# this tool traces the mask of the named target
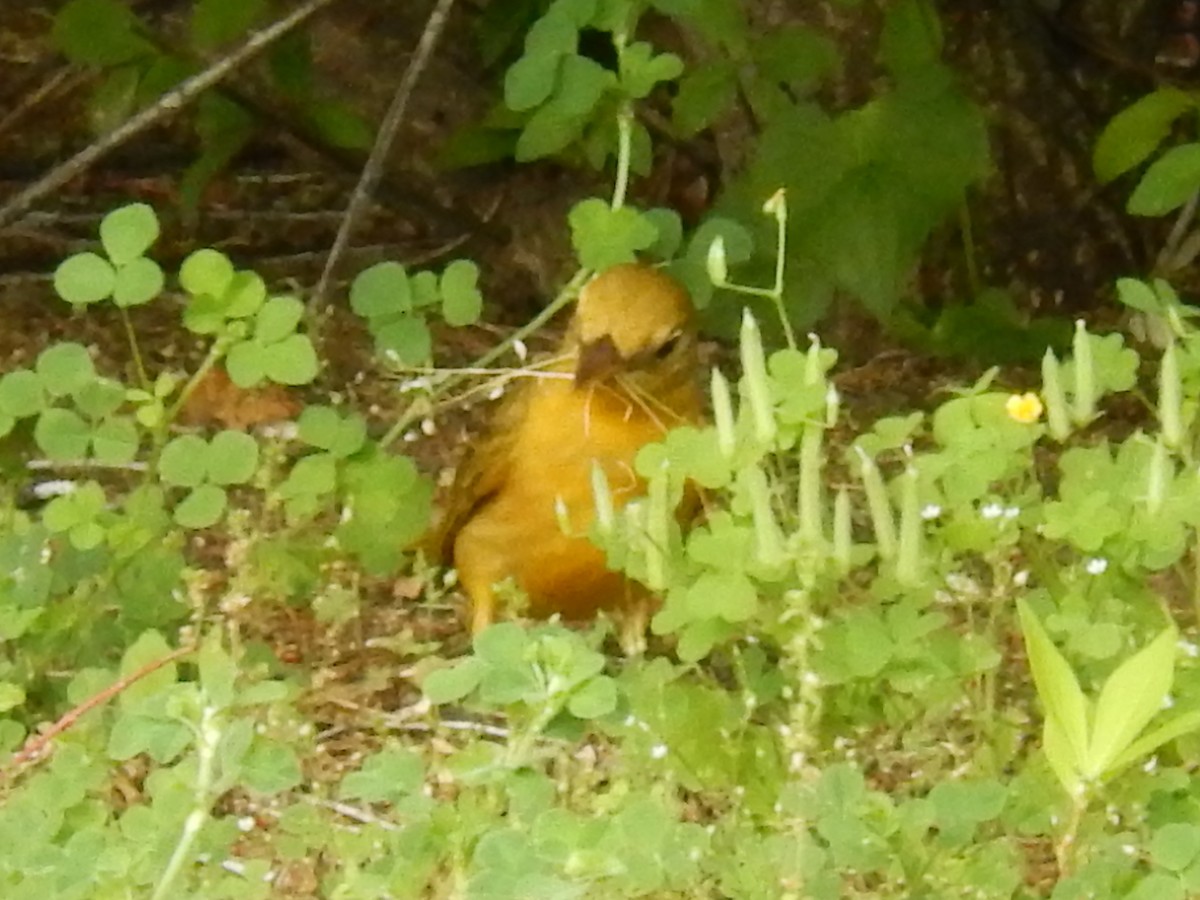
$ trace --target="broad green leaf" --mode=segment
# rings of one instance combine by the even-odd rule
[[[86,457],[91,437],[91,429],[87,422],[72,410],[54,408],[44,411],[38,418],[34,431],[35,441],[40,449],[50,458],[57,461],[77,461]]]
[[[159,474],[167,484],[183,487],[194,487],[203,483],[207,474],[209,448],[207,442],[195,435],[183,435],[173,439],[164,447],[159,459]]]
[[[1200,730],[1200,711],[1190,711],[1169,720],[1161,726],[1154,729],[1132,743],[1124,753],[1119,754],[1109,767],[1109,773],[1115,773],[1127,766],[1145,759],[1161,746],[1178,737]]]
[[[1177,634],[1174,628],[1167,628],[1148,645],[1124,662],[1109,676],[1102,689],[1094,712],[1092,734],[1088,750],[1086,776],[1095,777],[1107,771],[1114,760],[1131,745],[1152,718],[1160,712],[1174,677],[1175,645]]]
[[[1057,735],[1066,747],[1065,758],[1069,760],[1073,771],[1082,773],[1088,757],[1088,736],[1087,703],[1074,672],[1050,639],[1030,606],[1023,599],[1018,601],[1018,612],[1031,669],[1039,697],[1045,710],[1048,730],[1052,718]]]
[[[612,679],[605,676],[597,676],[586,683],[583,688],[572,694],[568,703],[568,708],[572,715],[582,719],[593,719],[608,715],[616,708],[618,698],[616,684]]]
[[[261,343],[253,340],[246,340],[232,346],[225,360],[225,368],[232,382],[240,388],[252,388],[261,383],[266,377],[265,364],[265,349]]]
[[[338,794],[339,798],[359,800],[369,803],[386,802],[393,803],[419,790],[424,782],[425,772],[424,762],[418,754],[408,749],[386,749],[365,760],[360,770],[346,775],[339,787]]]
[[[441,278],[440,289],[442,297],[442,311],[447,324],[457,327],[472,324],[477,321],[482,311],[482,296],[477,286],[479,271],[474,263],[463,260],[455,260],[445,270]]]
[[[175,508],[173,516],[176,522],[185,528],[198,529],[208,528],[220,521],[226,507],[227,498],[223,489],[214,485],[204,484],[196,488]]]
[[[145,253],[160,234],[158,219],[150,206],[138,203],[129,205],[113,211],[102,219],[99,231],[102,244],[111,262],[118,267],[124,266]]]
[[[217,251],[209,249],[201,249],[189,255],[184,261],[180,270],[180,283],[187,292],[193,295],[208,295],[219,298],[226,292],[234,276],[234,268],[228,257]]]
[[[303,779],[299,760],[293,748],[278,741],[258,738],[242,761],[241,777],[248,788],[259,793],[274,794],[296,787]]]
[[[223,430],[214,436],[209,443],[206,459],[208,480],[214,484],[222,485],[243,484],[250,480],[258,466],[259,448],[256,440],[244,432],[229,430]]]
[[[153,629],[142,633],[123,655],[120,667],[120,675],[125,678],[136,674],[166,658],[174,650],[162,635]],[[177,682],[178,676],[177,663],[172,662],[158,668],[153,672],[140,678],[120,693],[119,702],[122,708],[132,709],[142,702],[160,693]]]
[[[111,296],[116,282],[116,273],[111,263],[94,253],[80,253],[69,257],[56,269],[54,277],[54,287],[59,296],[69,303],[80,306],[95,303]]]
[[[77,391],[96,378],[95,368],[90,355],[85,347],[74,343],[57,343],[46,349],[39,355],[34,367],[48,393],[54,396],[63,396]]]
[[[302,320],[304,313],[304,304],[294,297],[281,296],[270,298],[259,310],[256,317],[255,338],[264,343],[278,342],[293,334]]]
[[[1105,127],[1097,141],[1093,153],[1093,168],[1102,184],[1111,181],[1147,160],[1169,135],[1176,119],[1196,105],[1190,94],[1170,86],[1160,88],[1138,100],[1117,114]]]
[[[319,361],[311,341],[307,335],[293,334],[280,341],[261,348],[263,370],[266,376],[275,383],[293,386],[307,384],[315,378],[319,370]]]
[[[162,292],[165,282],[165,276],[160,266],[152,260],[144,258],[138,258],[118,268],[112,294],[114,303],[119,307],[127,308],[144,304],[154,299]]]
[[[427,364],[432,353],[432,339],[426,322],[418,315],[410,315],[372,330],[379,350],[387,354],[394,354],[398,362],[403,365],[415,366]]]
[[[113,66],[125,63],[152,52],[152,45],[137,34],[137,19],[126,5],[115,0],[73,0],[57,12],[54,19],[53,34],[54,43],[72,62],[95,66]]]
[[[101,463],[116,466],[128,464],[136,458],[140,443],[140,436],[136,426],[131,419],[124,417],[109,418],[99,424],[92,435],[92,447],[95,458]]]
[[[412,291],[405,267],[395,262],[383,262],[370,267],[358,275],[351,284],[350,299],[352,311],[369,319],[387,315],[410,312],[412,308]]]
[[[36,415],[44,408],[46,399],[41,380],[35,373],[27,369],[19,369],[0,376],[0,410],[11,417],[22,418]]]
[[[1131,214],[1143,216],[1163,216],[1184,205],[1200,188],[1200,144],[1191,143],[1171,148],[1150,165],[1130,197],[1126,208]]]
[[[636,253],[653,245],[658,236],[657,229],[636,210],[626,207],[614,210],[604,201],[594,198],[579,202],[571,211],[568,218],[572,233],[572,241],[582,266],[589,269],[602,270],[621,263],[632,262],[636,259]]]
[[[422,691],[431,703],[440,704],[458,701],[470,694],[479,684],[486,670],[485,663],[474,657],[458,661],[454,665],[431,672],[422,683]]]

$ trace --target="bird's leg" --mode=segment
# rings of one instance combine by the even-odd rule
[[[484,589],[470,593],[471,615],[471,635],[476,635],[493,623],[495,614],[495,597],[493,588],[489,586]]]

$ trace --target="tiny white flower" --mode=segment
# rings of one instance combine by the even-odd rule
[[[256,824],[255,819],[251,816],[243,816],[237,819],[237,828],[244,833],[252,831]]]
[[[1106,559],[1102,557],[1092,557],[1087,560],[1085,564],[1085,568],[1088,574],[1095,575],[1103,574],[1107,570],[1108,563]]]
[[[528,357],[528,349],[526,344],[520,339],[513,340],[513,349],[518,359],[524,362]]]
[[[990,520],[998,518],[1004,513],[1001,504],[992,502],[985,505],[980,509],[980,516],[986,520]]]
[[[1020,570],[1013,575],[1013,584],[1018,587],[1024,587],[1028,584],[1030,573],[1028,570]]]
[[[652,759],[659,760],[665,758],[668,752],[668,747],[664,744],[660,743],[652,746],[650,753]]]

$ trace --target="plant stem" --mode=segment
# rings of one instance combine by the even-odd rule
[[[591,274],[590,270],[580,269],[573,277],[552,302],[528,323],[516,331],[506,339],[473,362],[470,367],[474,369],[485,367],[509,350],[515,343],[541,328],[565,306],[574,299]],[[396,440],[426,413],[413,411],[411,406],[383,437],[380,441],[380,446],[386,448]],[[447,379],[437,390],[438,394],[444,393],[462,383],[469,376],[460,376]]]
[[[187,816],[177,844],[152,896],[152,900],[162,900],[169,895],[172,887],[191,851],[199,832],[210,816],[211,792],[214,776],[216,753],[222,734],[219,719],[219,708],[213,705],[205,705],[198,730],[196,782],[194,796],[194,806]]]
[[[611,205],[614,210],[622,208],[625,202],[628,188],[632,151],[632,129],[633,113],[628,103],[624,103],[617,115],[618,143],[617,168]]]
[[[125,307],[119,307],[120,314],[128,342],[131,350],[137,376],[142,389],[149,393],[152,392],[153,387],[148,377],[140,350],[128,311]]]

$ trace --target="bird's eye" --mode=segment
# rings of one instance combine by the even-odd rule
[[[660,345],[655,351],[655,358],[659,360],[667,359],[679,344],[681,335],[677,333],[671,336]]]

